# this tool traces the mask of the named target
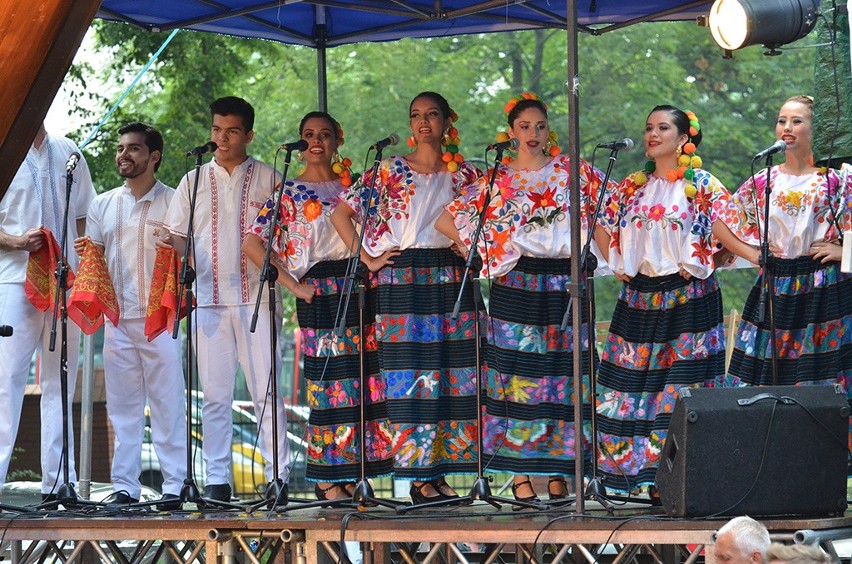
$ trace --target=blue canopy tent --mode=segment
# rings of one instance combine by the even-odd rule
[[[581,5],[574,0],[273,0],[103,0],[97,17],[125,22],[152,31],[188,29],[246,37],[261,38],[317,48],[318,62],[319,108],[326,108],[326,84],[325,51],[328,47],[366,41],[380,41],[547,28],[567,30],[566,68],[570,90],[568,107],[569,121],[568,154],[573,156],[570,192],[573,225],[580,225],[578,93],[577,33],[582,32],[597,34],[645,21],[686,20],[707,14],[712,2],[676,0],[584,0]],[[579,328],[581,307],[579,261],[571,261],[571,306],[573,327]],[[583,491],[582,441],[577,441],[576,491]],[[572,256],[578,257],[581,251],[580,232],[574,229],[571,242]],[[581,389],[581,355],[574,355],[575,388]],[[575,424],[582,425],[582,406],[578,403],[574,408]],[[581,332],[574,330],[574,350],[581,350]],[[577,496],[576,512],[584,513],[584,496]]]
[[[152,31],[187,29],[271,40],[316,48],[318,59],[319,108],[326,108],[326,77],[325,48],[351,43],[379,41],[546,28],[569,29],[568,3],[558,0],[288,0],[269,1],[249,0],[146,0],[104,0],[97,17],[125,22]],[[577,6],[576,29],[596,34],[644,21],[680,20],[691,19],[708,12],[711,1],[653,0],[642,2],[619,0],[589,0]]]

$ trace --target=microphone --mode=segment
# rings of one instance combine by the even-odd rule
[[[308,142],[302,138],[297,141],[283,144],[279,146],[279,150],[294,151],[305,151],[308,147]]]
[[[201,146],[196,147],[187,152],[185,156],[197,156],[202,155],[209,152],[211,153],[215,152],[218,148],[217,143],[210,141],[205,144]]]
[[[624,138],[619,140],[599,144],[595,147],[600,148],[604,148],[613,150],[617,150],[630,151],[634,146],[634,141],[630,138]]]
[[[13,335],[13,328],[12,326],[4,325],[0,325],[0,337],[8,337]]]
[[[371,149],[381,150],[388,146],[399,144],[398,143],[400,139],[396,133],[392,133],[392,134],[385,138],[377,142],[371,146]]]
[[[786,143],[782,140],[777,140],[774,144],[760,152],[755,155],[752,160],[754,161],[779,153],[785,152],[787,147]]]
[[[486,151],[495,150],[502,152],[508,149],[513,150],[513,151],[518,149],[520,145],[520,141],[516,138],[512,137],[514,138],[510,138],[506,141],[495,143],[487,146]]]
[[[79,162],[81,158],[81,153],[74,151],[69,157],[66,163],[66,173],[70,174],[75,169]]]

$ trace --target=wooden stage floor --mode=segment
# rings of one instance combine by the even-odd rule
[[[585,515],[578,515],[572,505],[544,510],[513,511],[506,504],[499,510],[480,501],[471,506],[413,511],[402,514],[390,508],[306,508],[292,502],[285,511],[233,511],[188,509],[169,513],[147,509],[32,512],[3,511],[0,515],[3,555],[13,562],[294,562],[301,564],[338,562],[342,539],[355,553],[351,559],[366,564],[400,563],[581,562],[713,562],[712,550],[701,551],[712,544],[713,534],[727,519],[676,519],[667,517],[660,508],[635,505],[618,507],[610,515],[594,502],[587,502]],[[852,538],[852,512],[842,517],[816,518],[763,519],[775,540],[818,544],[833,552],[833,541]]]

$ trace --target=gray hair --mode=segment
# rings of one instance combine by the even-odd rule
[[[756,551],[764,556],[771,543],[769,532],[764,525],[750,517],[746,516],[740,516],[732,519],[718,530],[716,534],[716,539],[727,533],[733,533],[736,546],[737,546],[743,555],[751,555]]]
[[[832,558],[817,547],[799,544],[793,545],[785,545],[777,543],[773,543],[766,552],[766,561],[778,561],[788,564],[830,564],[834,562]]]

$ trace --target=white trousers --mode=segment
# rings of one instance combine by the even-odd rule
[[[25,389],[34,352],[40,354],[39,381],[41,389],[40,422],[27,420],[26,425],[41,427],[41,449],[42,493],[50,493],[63,483],[62,448],[63,419],[62,414],[60,369],[61,345],[61,325],[58,321],[54,352],[49,351],[52,316],[51,311],[41,312],[34,308],[26,297],[23,283],[1,283],[0,288],[0,324],[12,326],[12,337],[0,337],[0,397],[5,405],[0,411],[0,486],[5,482],[19,426]],[[67,324],[68,437],[69,481],[75,483],[74,447],[72,405],[77,379],[81,330],[70,319]]]
[[[163,477],[163,493],[179,495],[186,472],[186,409],[180,340],[172,339],[171,332],[165,332],[149,343],[144,333],[144,319],[121,319],[117,328],[106,321],[103,352],[105,376],[107,411],[115,433],[115,443],[111,474],[111,480],[115,491],[125,490],[132,498],[139,498],[141,491],[140,476],[146,400],[150,407],[150,420],[152,440]]]
[[[232,407],[237,366],[242,367],[258,420],[259,441],[261,453],[266,461],[266,480],[273,479],[272,456],[273,448],[272,405],[269,380],[271,366],[269,324],[269,310],[265,303],[261,306],[255,334],[249,331],[254,304],[237,306],[213,306],[201,307],[196,310],[197,357],[199,376],[204,395],[202,418],[203,440],[203,454],[206,465],[206,484],[222,484],[231,482],[233,419]],[[278,452],[279,477],[286,482],[289,470],[289,446],[286,433],[286,412],[279,387],[277,400]],[[279,373],[281,364],[280,351],[275,351],[276,363]],[[281,327],[281,316],[278,312],[275,317],[276,329]]]

